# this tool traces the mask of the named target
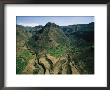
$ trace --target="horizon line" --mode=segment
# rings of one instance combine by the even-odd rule
[[[17,24],[16,22],[16,25],[20,25],[26,27],[31,27],[40,26],[44,26],[48,23],[50,22],[47,22],[45,25],[37,24],[36,23],[29,25],[30,24],[25,25],[27,24],[23,25],[23,23],[21,24]],[[75,24],[63,25],[59,25],[53,22],[51,22],[49,23],[54,23],[55,24],[59,26],[64,26],[77,25],[81,25],[79,24]],[[94,23],[94,20],[93,22],[85,23],[84,24],[87,24]],[[80,23],[82,24],[84,23]],[[36,24],[36,25],[35,26],[35,24]]]

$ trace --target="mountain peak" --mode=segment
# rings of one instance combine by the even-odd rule
[[[44,26],[47,27],[57,27],[59,26],[54,23],[50,22],[49,22]]]

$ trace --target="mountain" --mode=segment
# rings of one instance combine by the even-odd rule
[[[31,48],[32,47],[36,53],[36,54],[38,58],[37,57],[38,60],[36,61],[44,67],[46,68],[43,70],[47,70],[43,73],[53,73],[51,72],[55,73],[53,74],[58,73],[59,70],[54,72],[54,68],[55,68],[57,64],[55,64],[61,61],[60,57],[61,58],[64,57],[66,54],[69,48],[70,41],[69,40],[69,39],[60,28],[59,26],[53,23],[49,22],[40,30],[35,32],[37,33],[31,38],[30,39],[28,43],[28,46],[29,44]],[[62,64],[60,62],[60,68]],[[34,47],[33,45],[34,43]],[[66,56],[65,58],[67,58]]]
[[[73,33],[79,31],[93,31],[94,29],[94,22],[92,22],[88,24],[81,24],[71,25],[65,26],[61,26],[61,29],[67,34]]]
[[[16,25],[16,73],[19,74],[23,72],[23,69],[27,66],[28,62],[28,60],[29,62],[32,57],[33,59],[33,56],[30,50],[28,50],[27,45],[28,39],[33,35],[31,33],[27,31],[25,27],[20,25]]]
[[[55,24],[55,23],[48,22],[45,26],[27,27],[29,28],[23,26],[17,25],[16,28],[16,36],[17,40],[16,41],[17,45],[16,68],[17,74],[93,74],[94,72],[94,38],[92,41],[92,38],[88,38],[91,40],[87,40],[85,39],[89,37],[94,37],[94,33],[90,34],[92,33],[90,32],[94,32],[94,24],[92,23],[84,25],[83,24],[79,25],[60,26]]]

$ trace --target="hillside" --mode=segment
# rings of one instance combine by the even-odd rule
[[[17,46],[16,64],[16,73],[19,74],[93,74],[94,72],[94,23],[78,25],[61,26],[57,25],[54,23],[49,22],[44,26],[28,27],[26,27],[18,25],[16,27],[16,40]]]

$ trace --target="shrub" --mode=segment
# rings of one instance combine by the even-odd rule
[[[58,46],[60,47],[53,48],[49,48],[48,47],[47,52],[53,56],[55,56],[57,58],[64,54],[65,50],[65,47],[63,46]]]
[[[24,69],[26,66],[28,62],[28,61],[32,56],[32,54],[27,50],[22,50],[22,51],[17,53],[16,64],[16,72],[17,74],[21,74]]]

